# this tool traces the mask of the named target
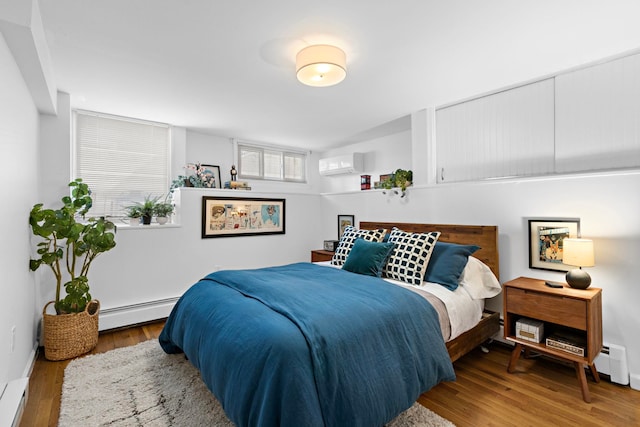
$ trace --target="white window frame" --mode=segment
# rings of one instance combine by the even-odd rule
[[[309,152],[289,147],[243,141],[234,139],[234,150],[238,172],[238,178],[243,179],[253,179],[269,181],[276,181],[298,183],[307,183],[307,176],[309,156]],[[256,152],[259,156],[259,169],[257,174],[248,173],[244,170],[242,162],[242,152],[244,148],[247,151]],[[280,156],[279,173],[277,177],[265,175],[264,158],[265,153]],[[286,157],[302,159],[302,164],[303,170],[300,178],[287,178],[286,161]]]
[[[146,196],[159,197],[165,197],[168,193],[171,175],[171,126],[166,124],[84,110],[74,110],[72,117],[71,172],[72,179],[81,178],[89,185],[93,193],[94,202],[90,214],[96,216],[119,217],[124,216],[124,207],[142,201]],[[161,131],[161,136],[148,138],[145,142],[161,143],[166,144],[155,154],[165,161],[155,169],[153,174],[144,174],[126,177],[127,171],[122,172],[124,176],[134,182],[136,177],[140,177],[140,182],[147,182],[140,187],[130,182],[123,184],[118,182],[117,173],[112,183],[111,190],[105,190],[111,194],[105,198],[101,197],[101,184],[103,180],[88,176],[80,170],[78,138],[78,115],[143,125],[153,127],[153,131]],[[136,170],[144,169],[144,160],[137,166],[134,161],[128,164]],[[138,154],[142,154],[146,157],[147,153],[138,150]],[[119,155],[126,155],[128,151],[122,151]],[[157,181],[148,178],[151,176],[157,177]],[[166,129],[166,138],[162,133]],[[113,191],[114,186],[118,191]]]

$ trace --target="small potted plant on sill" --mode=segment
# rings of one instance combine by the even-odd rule
[[[50,360],[64,360],[84,354],[94,348],[98,339],[98,325],[99,301],[93,300],[89,290],[88,274],[90,266],[97,256],[115,247],[115,225],[102,217],[83,220],[92,205],[91,192],[87,184],[83,183],[80,178],[69,183],[71,195],[62,197],[63,206],[58,209],[44,209],[41,203],[33,206],[29,216],[29,223],[33,234],[41,239],[37,246],[37,257],[30,259],[30,270],[35,271],[42,265],[49,266],[56,280],[55,300],[46,304],[43,310],[43,328],[45,357]],[[71,279],[63,284],[67,295],[61,299],[61,288],[64,276]],[[56,315],[46,313],[47,307],[54,302]]]
[[[138,206],[128,206],[125,208],[126,214],[126,215],[129,219],[129,225],[134,226],[139,225],[142,214]]]
[[[165,200],[166,201],[156,203],[155,207],[154,212],[157,218],[157,222],[161,225],[167,223],[169,216],[173,213],[174,209],[173,204]]]
[[[142,219],[142,225],[150,225],[153,217],[155,213],[155,208],[158,201],[161,197],[153,197],[149,195],[145,197],[144,202],[136,202],[132,205],[126,206],[125,209],[130,212],[134,212],[139,213],[139,215]]]

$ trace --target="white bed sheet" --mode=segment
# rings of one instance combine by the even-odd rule
[[[411,285],[391,279],[383,278],[387,282],[403,287],[412,291],[416,289],[430,293],[442,301],[446,307],[451,329],[450,336],[447,341],[451,340],[477,325],[481,319],[484,308],[484,299],[473,299],[463,287],[459,286],[455,291],[451,291],[438,284],[426,282],[419,286]],[[316,264],[340,269],[341,266],[332,265],[330,261],[316,262]]]

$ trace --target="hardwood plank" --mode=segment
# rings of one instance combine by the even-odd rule
[[[576,384],[576,373],[573,364],[544,357],[520,358],[513,374],[507,372],[512,349],[499,343],[489,344],[490,352],[485,354],[477,348],[454,363],[458,380],[441,384],[419,397],[419,402],[460,427],[491,426],[537,426],[541,425],[584,426],[627,426],[640,424],[640,393],[629,388],[611,383],[604,377],[598,384],[588,379],[592,403],[585,403]],[[29,397],[21,423],[22,427],[56,426],[59,415],[61,389],[65,367],[69,361],[51,362],[39,354],[30,382]],[[94,354],[125,346],[134,345],[145,340],[159,337],[164,322],[160,321],[127,329],[102,332]]]

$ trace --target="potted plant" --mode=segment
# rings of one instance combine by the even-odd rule
[[[142,213],[138,206],[128,206],[124,209],[126,210],[126,215],[129,219],[129,223],[132,227],[133,226],[140,224],[140,218],[142,217]]]
[[[406,190],[406,188],[412,185],[413,174],[411,170],[398,169],[385,180],[381,183],[381,187],[387,190],[399,187],[402,193],[401,197],[404,197]],[[399,192],[395,191],[396,195]],[[386,191],[382,193],[386,194]]]
[[[165,200],[166,201],[156,203],[154,210],[156,216],[159,224],[164,224],[168,221],[168,217],[173,213],[174,209],[173,204]]]
[[[42,203],[34,205],[30,213],[29,222],[33,234],[41,239],[37,246],[38,257],[30,260],[30,268],[33,272],[43,265],[49,266],[56,280],[55,300],[46,304],[43,310],[43,318],[45,357],[50,360],[62,360],[78,356],[91,350],[97,344],[99,302],[91,297],[87,275],[91,265],[97,256],[115,247],[115,224],[103,218],[90,218],[84,222],[84,218],[92,205],[91,192],[87,184],[83,183],[80,178],[69,183],[71,195],[62,197],[63,206],[58,209],[44,209]],[[63,278],[68,276],[70,280],[64,283],[66,296],[61,299],[61,290]],[[46,314],[46,309],[53,302],[57,315]]]
[[[155,208],[158,201],[160,197],[151,197],[151,194],[145,197],[144,202],[136,202],[132,205],[124,207],[129,212],[133,212],[138,213],[142,219],[143,225],[150,225],[151,220],[155,213]]]

